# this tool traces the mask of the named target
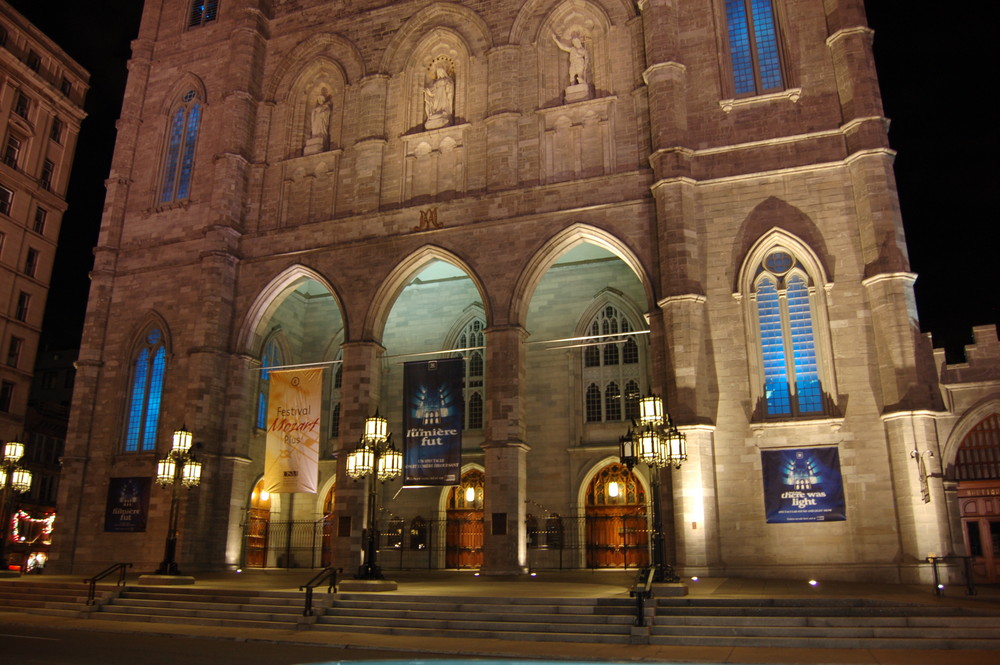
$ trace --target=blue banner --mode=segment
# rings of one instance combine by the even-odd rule
[[[842,479],[839,462],[839,453],[836,447],[771,450],[761,450],[766,519],[767,523],[846,521],[846,510]]]
[[[464,358],[442,360],[404,363],[404,439],[403,443],[404,461],[403,483],[408,486],[455,485],[460,483],[462,425],[464,420],[464,400],[463,396]]]
[[[104,531],[109,532],[145,532],[148,513],[151,483],[151,477],[118,477],[110,479],[107,498]]]

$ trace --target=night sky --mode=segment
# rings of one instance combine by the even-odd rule
[[[946,346],[952,358],[971,340],[971,326],[1000,323],[998,280],[1000,233],[995,203],[998,171],[994,166],[998,141],[995,104],[985,100],[995,73],[998,52],[987,13],[998,13],[992,3],[973,11],[953,12],[944,18],[940,12],[920,11],[916,5],[885,0],[868,0],[869,23],[876,33],[875,52],[886,114],[891,120],[890,141],[897,153],[896,173],[912,268],[917,273],[916,296],[922,331],[933,333],[935,346]],[[68,196],[70,207],[64,219],[43,336],[50,348],[78,347],[89,284],[86,274],[92,264],[91,248],[95,246],[115,134],[114,126],[125,84],[130,40],[136,36],[142,1],[138,0],[7,0],[91,72],[91,89],[85,106],[90,117],[84,122]]]

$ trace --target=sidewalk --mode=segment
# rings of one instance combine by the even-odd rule
[[[430,638],[378,634],[317,632],[290,630],[262,630],[209,626],[95,621],[0,611],[0,625],[95,631],[169,635],[253,642],[348,646],[363,649],[388,649],[455,657],[465,656],[478,658],[494,656],[569,661],[634,661],[680,663],[777,663],[905,665],[996,665],[1000,660],[1000,651],[972,650],[860,649],[812,649],[740,647],[683,647],[652,645],[618,645],[585,643],[523,642],[490,639]],[[635,575],[618,571],[569,571],[541,573],[525,581],[499,581],[455,571],[388,571],[386,576],[399,582],[398,590],[386,594],[451,596],[624,597]],[[887,599],[895,601],[955,605],[1000,613],[1000,587],[981,587],[977,596],[964,596],[964,587],[947,588],[943,597],[935,597],[929,586],[829,582],[811,588],[805,581],[713,578],[688,582],[690,596],[728,598],[748,597],[789,598],[824,596],[829,597]],[[294,591],[314,574],[311,570],[253,570],[242,573],[205,573],[196,575],[196,586],[210,588],[249,588]],[[23,581],[81,582],[80,576],[46,575],[22,577]],[[129,576],[128,584],[137,584],[137,574]]]

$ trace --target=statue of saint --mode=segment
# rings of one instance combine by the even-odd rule
[[[449,125],[452,119],[455,87],[454,81],[443,67],[437,67],[434,80],[424,88],[424,100],[426,120],[425,128],[432,129]]]
[[[571,41],[568,45],[563,42],[553,32],[552,37],[554,42],[560,50],[567,52],[569,55],[569,77],[570,85],[587,84],[587,71],[589,63],[589,54],[587,50],[583,45],[580,38],[576,36],[572,37]]]
[[[325,138],[329,136],[329,131],[330,119],[332,108],[332,102],[329,96],[322,91],[317,97],[316,104],[311,113],[310,124],[311,138]]]

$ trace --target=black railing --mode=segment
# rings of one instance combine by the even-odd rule
[[[96,583],[115,572],[119,572],[119,577],[117,581],[117,586],[124,586],[126,577],[126,569],[132,567],[133,563],[116,563],[95,575],[91,578],[83,580],[90,585],[88,590],[87,605],[93,605],[95,601],[96,591]]]
[[[636,599],[635,615],[635,626],[645,626],[645,601],[652,597],[652,586],[656,571],[655,567],[651,566],[641,570],[637,577],[635,585],[630,592],[630,595]]]
[[[932,564],[934,579],[934,592],[936,596],[941,596],[943,592],[943,585],[940,583],[938,567],[939,563],[945,564],[951,561],[961,561],[965,580],[966,592],[967,595],[976,595],[977,593],[973,577],[971,561],[972,557],[968,556],[951,555],[949,556],[930,556],[926,559]]]
[[[326,582],[328,585],[327,593],[336,593],[337,579],[337,575],[342,572],[342,568],[338,568],[326,567],[303,585],[299,587],[299,591],[305,591],[305,600],[303,616],[313,616],[313,592],[316,587],[321,586]]]

